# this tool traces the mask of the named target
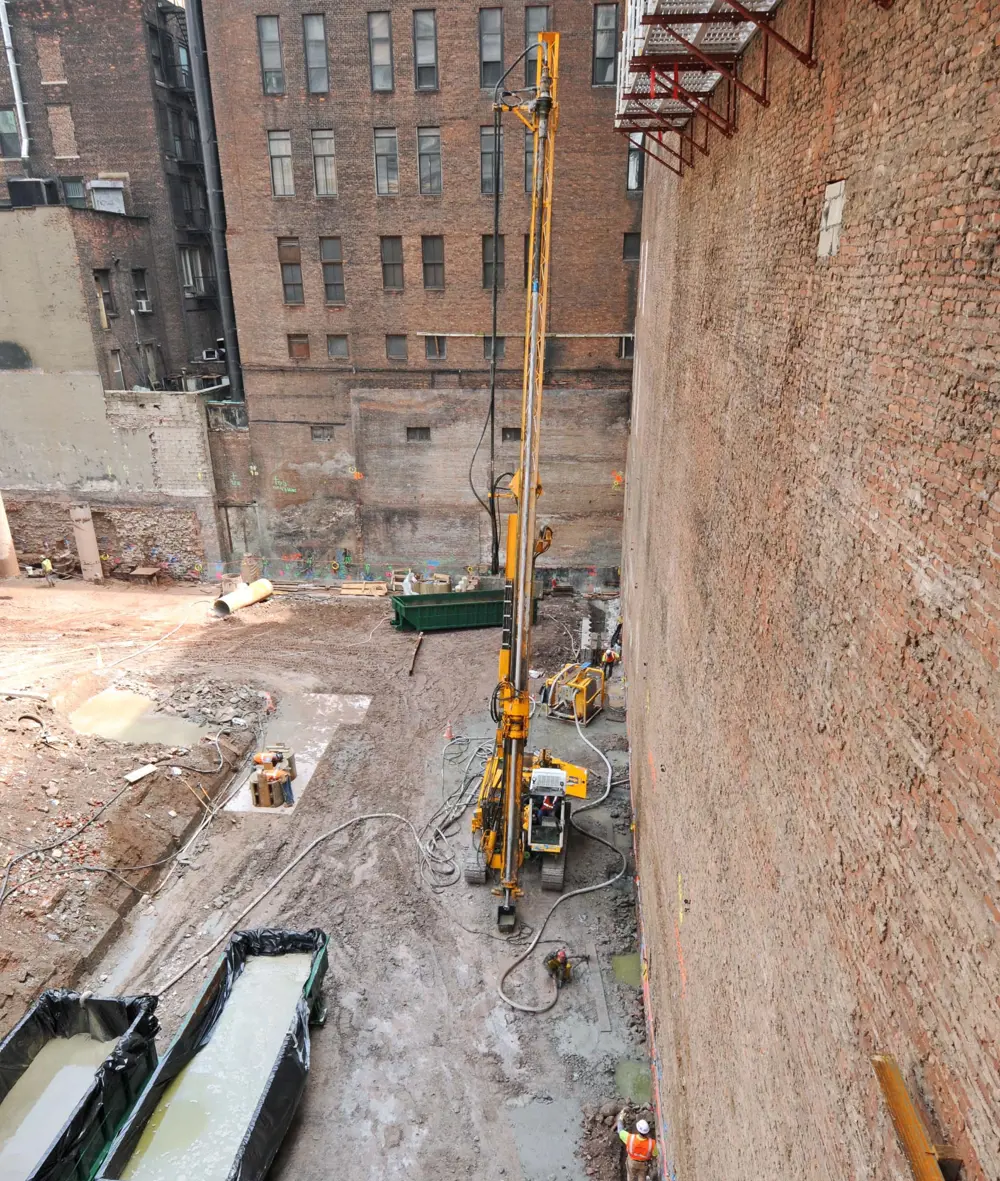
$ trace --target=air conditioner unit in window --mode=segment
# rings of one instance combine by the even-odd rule
[[[221,360],[220,350],[212,348],[203,350],[201,358],[204,361],[217,361]]]
[[[152,305],[152,301],[148,299],[137,299],[136,304],[138,313],[151,314],[153,310]]]

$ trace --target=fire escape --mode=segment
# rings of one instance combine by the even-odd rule
[[[807,0],[804,37],[798,45],[777,29],[775,17],[779,6],[771,0],[629,0],[617,82],[616,129],[629,136],[632,144],[679,176],[710,152],[712,132],[728,140],[737,132],[739,103],[749,101],[769,106],[769,58],[772,51],[789,53],[805,68],[815,68],[814,43],[816,0]],[[745,49],[758,33],[762,39],[759,63],[750,78],[741,67]],[[893,0],[872,0],[880,7],[888,8]]]

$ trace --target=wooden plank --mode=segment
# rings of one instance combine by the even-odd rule
[[[880,1054],[872,1057],[871,1062],[888,1107],[900,1145],[915,1181],[945,1181],[939,1165],[939,1153],[931,1142],[923,1122],[907,1090],[903,1077],[893,1056]]]
[[[413,675],[418,652],[419,652],[424,637],[424,633],[422,630],[418,635],[408,672],[409,677]]]

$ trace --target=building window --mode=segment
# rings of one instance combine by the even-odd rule
[[[640,257],[641,233],[625,233],[623,239],[623,259],[626,261],[639,261]]]
[[[275,16],[257,16],[257,23],[263,90],[266,95],[280,95],[285,93],[285,78],[283,65],[279,18]]]
[[[628,335],[624,335],[619,338],[619,344],[618,355],[620,359],[634,359],[634,336]]]
[[[327,335],[327,349],[328,355],[331,359],[344,360],[349,359],[348,337],[345,335]]]
[[[403,266],[402,237],[391,236],[380,238],[383,281],[384,290],[402,290],[404,285]]]
[[[306,334],[289,334],[287,338],[288,354],[290,358],[298,360],[308,360],[310,356],[309,336]]]
[[[335,424],[313,424],[310,429],[311,435],[312,442],[335,442]],[[342,339],[346,342],[346,337],[340,338],[334,338],[328,337],[328,341],[332,339]]]
[[[413,14],[414,24],[414,42],[415,86],[416,90],[436,90],[438,86],[438,75],[436,25],[436,10],[415,10]]]
[[[501,443],[515,443],[519,444],[521,441],[521,428],[519,427],[502,427],[501,438]]]
[[[285,304],[304,304],[304,296],[299,238],[285,237],[277,240],[283,290],[283,297]]]
[[[87,208],[85,186],[82,178],[62,178],[63,193],[65,204],[75,208]]]
[[[443,336],[425,336],[425,356],[427,360],[442,360],[446,359],[446,338]]]
[[[404,335],[386,335],[386,355],[388,359],[407,361],[407,337]]]
[[[161,83],[166,82],[163,66],[163,58],[159,30],[154,25],[147,26],[151,61],[155,81]]]
[[[525,60],[525,84],[530,87],[535,86],[537,81],[537,64],[539,56],[538,41],[538,34],[548,31],[550,27],[550,6],[532,5],[525,8],[525,45],[529,51]]]
[[[291,135],[289,131],[269,131],[268,136],[268,148],[270,159],[272,193],[275,197],[295,195],[291,149]]]
[[[184,89],[191,89],[192,85],[189,51],[187,45],[179,42],[176,45],[176,75],[178,85]]]
[[[167,112],[168,128],[168,151],[178,160],[186,159],[182,120],[180,111],[174,108],[168,108]]]
[[[492,288],[494,276],[493,255],[494,240],[492,235],[482,235],[482,284],[484,288]],[[497,286],[502,289],[505,285],[505,246],[504,235],[499,235],[497,242],[498,265],[496,270]]]
[[[592,79],[593,85],[614,85],[616,80],[616,62],[618,19],[618,4],[597,4],[594,8],[594,25]]]
[[[431,431],[430,427],[422,426],[417,427],[406,427],[406,434],[407,442],[427,442],[431,441]]]
[[[440,195],[442,190],[441,136],[439,128],[418,128],[418,146],[419,186],[421,195]]]
[[[122,390],[126,389],[122,361],[122,352],[119,348],[110,350],[112,384],[112,388]]]
[[[496,359],[498,362],[503,360],[505,355],[505,337],[501,336],[496,336]],[[484,358],[491,361],[493,357],[493,338],[487,335],[484,339]]]
[[[399,185],[398,152],[396,129],[382,129],[374,130],[376,181],[376,190],[378,195],[399,195]]]
[[[159,388],[158,363],[158,354],[157,345],[150,343],[146,343],[141,345],[142,362],[145,367],[145,373],[151,388]]]
[[[196,247],[180,247],[180,254],[183,288],[186,295],[192,296],[205,294],[205,280],[200,249]]]
[[[480,82],[482,88],[494,88],[503,75],[503,8],[481,8],[479,12]]]
[[[388,92],[393,90],[393,66],[391,32],[391,17],[389,12],[370,12],[368,17],[369,54],[370,58],[371,87],[374,92]]]
[[[629,134],[628,147],[627,188],[628,192],[642,192],[644,184],[644,167],[645,153],[643,147],[643,132]]]
[[[308,92],[314,94],[329,93],[329,76],[325,24],[325,17],[321,14],[303,15],[303,33]]]
[[[320,256],[322,265],[326,304],[341,304],[345,302],[345,292],[341,237],[322,237],[320,241]]]
[[[426,289],[443,290],[445,284],[444,273],[444,248],[442,236],[422,236],[423,285]]]
[[[525,128],[524,137],[524,192],[530,195],[533,191],[534,145],[534,132]]]
[[[98,269],[93,272],[95,283],[97,287],[102,308],[105,316],[113,316],[117,314],[111,282],[109,269]]]
[[[20,158],[20,141],[14,108],[9,109],[0,109],[0,158]]]
[[[315,130],[311,132],[314,169],[315,190],[316,196],[337,196],[337,182],[334,133],[332,129],[326,130]]]
[[[133,294],[136,302],[149,300],[145,268],[133,268],[131,271]]]
[[[503,127],[500,128],[499,142],[495,143],[494,125],[481,126],[481,192],[486,195],[494,195],[494,178],[498,176],[498,192],[503,193]]]
[[[524,234],[523,252],[524,274],[524,286],[526,290],[529,286],[530,274],[530,234]]]

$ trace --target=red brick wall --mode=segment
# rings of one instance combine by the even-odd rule
[[[303,528],[303,540],[355,536],[355,488],[340,489],[340,470],[315,458],[308,425],[349,420],[351,389],[444,387],[481,390],[488,376],[481,338],[450,337],[445,362],[427,362],[420,333],[484,333],[490,328],[490,292],[482,287],[482,236],[492,231],[492,199],[480,193],[479,128],[492,122],[491,93],[478,89],[478,8],[453,0],[437,5],[439,90],[430,94],[413,90],[412,5],[384,4],[392,10],[395,90],[386,96],[371,93],[365,5],[324,1],[307,10],[326,13],[331,92],[328,97],[305,94],[301,8],[282,0],[263,11],[245,0],[207,0],[204,8],[227,211],[229,250],[255,460],[260,471],[260,519],[276,538]],[[617,405],[616,420],[627,415],[631,362],[619,360],[613,334],[631,332],[638,265],[622,261],[623,233],[639,229],[641,198],[626,193],[626,144],[612,131],[613,88],[591,88],[592,4],[555,3],[554,24],[561,31],[560,121],[557,141],[550,328],[553,333],[609,334],[607,339],[550,339],[548,356],[552,385],[607,392]],[[506,286],[500,295],[499,331],[509,335],[501,382],[519,387],[525,313],[523,237],[529,227],[530,199],[523,191],[523,125],[505,117],[505,180],[500,227],[505,237]],[[262,11],[280,16],[287,94],[263,96],[255,17]],[[372,129],[395,125],[399,144],[400,196],[376,197]],[[434,198],[418,194],[417,126],[439,126],[442,138],[443,194]],[[339,196],[315,197],[309,130],[325,128],[335,129]],[[291,131],[296,196],[272,197],[266,135],[268,129]],[[347,306],[324,305],[319,236],[342,236]],[[300,238],[305,306],[284,305],[276,243],[280,235]],[[620,440],[606,434],[603,394],[591,419],[584,395],[577,401],[576,416],[592,428],[584,452],[604,455],[608,472],[621,464]],[[379,247],[381,234],[403,237],[405,291],[383,291]],[[426,291],[422,286],[421,235],[444,236],[445,291]],[[505,59],[510,64],[524,45],[524,4],[505,4]],[[281,479],[297,489],[295,504],[273,486],[271,468],[284,463],[314,471],[321,484],[300,473]],[[386,361],[385,334],[409,334],[408,363]],[[412,506],[437,496],[433,480],[401,490],[399,506]],[[348,334],[351,360],[330,363],[326,352],[326,334]],[[309,334],[310,360],[290,361],[286,338],[289,333]],[[477,507],[468,490],[453,503],[456,518],[474,521]],[[451,549],[474,556],[479,533],[472,525]],[[586,530],[579,530],[578,561],[589,564]],[[606,522],[597,524],[594,543],[607,550]],[[475,394],[476,414],[485,413],[485,393]],[[315,497],[336,497],[337,504],[308,503]]]
[[[895,1054],[937,1137],[961,1146],[969,1179],[1000,1176],[997,969],[1000,694],[1000,377],[997,370],[1000,103],[997,7],[987,3],[901,0],[887,13],[865,0],[819,5],[815,72],[772,50],[772,107],[742,103],[740,131],[681,181],[654,165],[647,181],[635,407],[628,474],[625,551],[627,670],[640,854],[669,1159],[678,1177],[736,1181],[768,1172],[809,1179],[908,1177],[868,1060],[876,1050]],[[840,253],[816,258],[824,186],[847,181]],[[801,37],[805,3],[792,0],[778,14],[778,28]],[[756,50],[745,67],[756,78]]]

